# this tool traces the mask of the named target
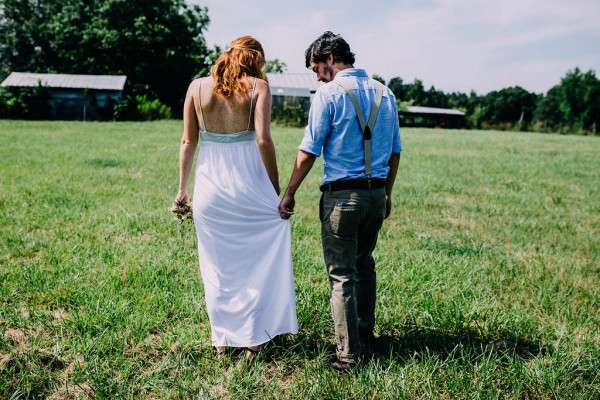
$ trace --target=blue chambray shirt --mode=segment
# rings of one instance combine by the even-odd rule
[[[323,183],[366,177],[365,172],[364,149],[363,138],[354,106],[349,96],[343,88],[334,82],[329,82],[318,89],[314,96],[304,137],[299,147],[300,150],[319,156],[323,153],[324,165]],[[402,149],[399,128],[398,114],[394,94],[385,87],[378,116],[372,132],[371,145],[371,155],[372,165],[371,178],[386,178],[389,171],[388,161],[392,153],[400,153]],[[343,80],[346,85],[353,90],[361,106],[366,122],[375,98],[376,88],[364,69],[350,68],[337,73],[334,80]]]

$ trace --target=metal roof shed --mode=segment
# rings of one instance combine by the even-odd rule
[[[271,90],[272,96],[281,96],[304,97],[310,98],[323,83],[317,81],[316,74],[312,73],[268,73],[266,74]]]
[[[17,72],[12,72],[0,85],[1,87],[14,88],[20,88],[43,87],[48,89],[49,93],[47,100],[49,108],[49,117],[56,119],[96,119],[107,113],[112,114],[112,110],[105,110],[121,99],[127,77],[123,75],[90,75],[56,74]]]
[[[465,114],[459,110],[417,106],[410,106],[405,110],[400,110],[399,114],[402,126],[408,126],[437,127],[454,128],[461,128],[465,127]]]

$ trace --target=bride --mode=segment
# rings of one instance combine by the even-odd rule
[[[180,183],[176,200],[187,204],[189,200],[188,185],[195,153],[200,140],[201,146],[196,164],[193,190],[193,217],[198,239],[199,262],[212,334],[212,343],[219,355],[228,347],[245,348],[247,358],[253,358],[262,345],[277,335],[297,332],[290,229],[289,220],[281,219],[278,209],[280,191],[275,149],[270,133],[271,93],[262,71],[266,61],[261,44],[252,37],[246,36],[234,40],[212,68],[210,77],[196,79],[189,86],[183,109],[184,129],[180,147]]]

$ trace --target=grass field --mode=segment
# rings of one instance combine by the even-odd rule
[[[600,399],[600,138],[503,132],[402,129],[404,151],[394,195],[394,208],[381,233],[376,256],[378,268],[377,348],[355,375],[339,376],[327,364],[334,353],[333,332],[328,300],[328,284],[322,260],[317,214],[321,168],[317,166],[300,189],[292,225],[299,335],[276,338],[250,366],[235,352],[216,361],[211,350],[193,227],[173,222],[167,210],[177,190],[180,121],[144,123],[96,123],[0,121],[0,398],[125,398],[400,399],[404,398],[467,399]],[[302,129],[274,129],[282,186],[287,183]]]

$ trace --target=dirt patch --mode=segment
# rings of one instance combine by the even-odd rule
[[[14,347],[26,347],[28,341],[27,334],[24,330],[9,328],[4,333],[4,338]]]
[[[5,354],[7,355],[0,355],[0,371],[4,371],[8,367],[10,363],[13,359],[11,355],[9,354]]]
[[[58,309],[51,311],[51,312],[53,316],[56,320],[60,320],[65,319],[68,315],[65,309],[61,308],[58,308]]]
[[[87,383],[83,382],[84,383],[69,383],[60,385],[60,389],[55,392],[48,397],[48,399],[55,400],[68,400],[75,399],[90,398],[95,399],[96,397],[94,390]]]

